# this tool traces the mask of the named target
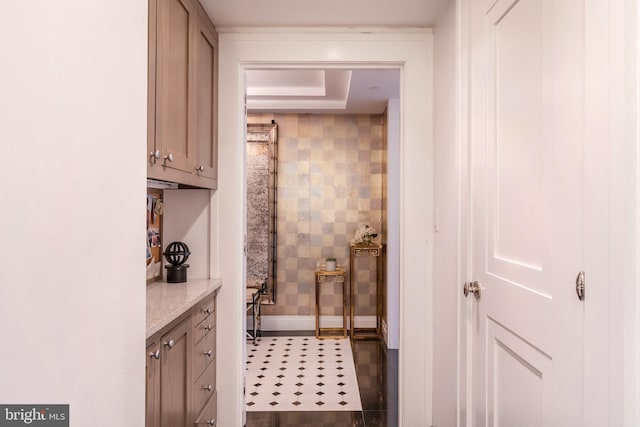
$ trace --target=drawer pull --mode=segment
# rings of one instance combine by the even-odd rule
[[[175,344],[173,339],[172,339],[167,342],[166,340],[164,343],[164,345],[170,347],[168,348],[173,348]]]
[[[213,310],[211,308],[207,308],[205,311],[206,314],[209,315],[213,313]]]
[[[202,388],[205,390],[211,392],[213,389],[212,385],[207,385]]]
[[[209,350],[203,353],[206,356],[211,357],[213,353],[212,354],[212,350]]]
[[[208,325],[203,327],[203,329],[207,330],[205,331],[211,331],[212,329],[212,327],[209,323]]]
[[[206,421],[206,424],[209,425],[215,426],[216,425],[216,421],[215,419],[211,419]]]
[[[155,352],[151,352],[150,355],[151,358],[160,359],[160,350],[156,350]]]

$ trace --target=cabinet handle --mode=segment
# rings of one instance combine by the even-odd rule
[[[209,425],[215,426],[216,425],[216,421],[215,419],[211,419],[206,421],[206,424]]]
[[[160,159],[161,155],[160,150],[156,150],[156,151],[150,153],[150,158],[153,164],[155,161]]]
[[[212,330],[212,326],[209,324],[206,326],[204,326],[204,329],[208,331],[211,331]]]
[[[210,392],[213,390],[212,385],[206,385],[208,386],[204,386],[203,389]]]
[[[203,165],[198,165],[200,166],[197,166],[196,170],[199,172],[204,172],[205,168]]]
[[[211,357],[213,353],[212,354],[212,350],[209,350],[203,353],[206,356]]]
[[[156,350],[155,352],[152,352],[149,354],[151,358],[160,359],[160,350]]]
[[[213,313],[213,310],[211,308],[207,308],[205,311],[205,313],[209,315]]]
[[[164,345],[168,346],[169,348],[173,348],[175,344],[173,339],[172,339],[167,342],[166,340],[164,343]]]
[[[174,158],[173,160],[173,156],[170,152],[170,154],[164,156],[165,163],[166,162],[173,162]]]

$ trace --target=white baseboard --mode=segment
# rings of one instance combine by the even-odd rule
[[[261,315],[261,331],[311,331],[315,330],[315,316],[295,316],[273,315]],[[354,321],[356,327],[361,328],[376,328],[376,316],[355,316]],[[321,316],[320,323],[321,327],[337,328],[342,327],[342,316]],[[248,315],[247,320],[247,326],[251,325],[252,317]],[[349,318],[347,318],[347,324],[349,324]]]

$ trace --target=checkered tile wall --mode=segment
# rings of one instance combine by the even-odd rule
[[[248,116],[249,123],[267,123],[274,119],[278,125],[277,276],[277,302],[275,306],[263,306],[263,315],[310,315],[315,312],[314,271],[328,256],[337,258],[339,266],[348,267],[349,245],[358,227],[367,223],[381,233],[383,225],[383,175],[386,169],[384,162],[386,158],[382,115],[332,115],[266,114]],[[356,261],[357,278],[356,315],[375,315],[375,257],[363,257]],[[340,288],[324,287],[320,300],[321,313],[331,315],[341,315],[342,298]]]

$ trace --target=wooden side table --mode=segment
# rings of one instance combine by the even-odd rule
[[[346,272],[344,268],[337,268],[336,271],[331,271],[317,270],[315,274],[316,278],[315,298],[316,300],[315,309],[316,338],[347,338],[347,290],[345,284],[345,278]],[[320,312],[320,286],[326,283],[334,284],[338,283],[342,285],[343,301],[343,319],[342,328],[333,328],[329,327],[321,328],[319,320]],[[342,336],[336,335],[321,336],[321,332],[335,332],[337,331],[342,331]]]
[[[350,317],[351,339],[382,339],[382,329],[381,324],[382,320],[384,291],[383,286],[383,254],[384,246],[380,244],[351,244],[350,251],[350,262],[349,267],[350,275]],[[354,320],[355,316],[355,281],[356,274],[355,267],[355,257],[371,256],[376,257],[376,328],[356,328]]]

